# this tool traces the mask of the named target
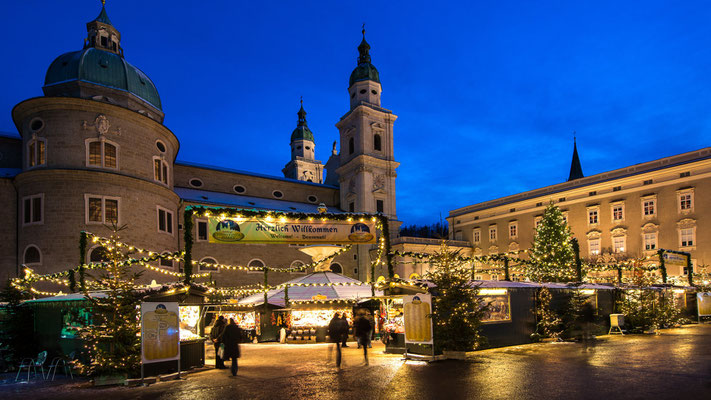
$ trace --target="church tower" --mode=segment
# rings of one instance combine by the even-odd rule
[[[371,64],[370,47],[365,38],[365,30],[363,30],[363,38],[358,48],[359,54],[356,67],[350,77],[348,92],[350,97],[350,109],[336,125],[340,134],[340,166],[336,171],[339,177],[341,208],[346,211],[353,212],[381,213],[396,221],[395,187],[396,169],[400,163],[394,162],[393,139],[393,124],[397,117],[391,111],[381,107],[381,96],[382,88],[377,69]]]
[[[297,127],[293,130],[290,141],[291,151],[291,160],[282,171],[287,179],[288,178],[317,183],[323,183],[323,166],[321,162],[315,159],[315,146],[314,137],[306,122],[306,113],[303,107],[303,100],[301,100],[301,107],[297,114],[298,116]]]

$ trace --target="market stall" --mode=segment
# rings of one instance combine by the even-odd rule
[[[335,313],[344,314],[352,322],[353,307],[359,300],[370,297],[373,291],[370,285],[337,273],[322,271],[312,273],[281,284],[266,293],[268,307],[264,307],[264,293],[258,293],[239,300],[239,306],[250,307],[259,314],[260,331],[258,335],[260,341],[269,341],[278,340],[283,328],[288,340],[298,342],[320,342],[326,340],[328,324]]]
[[[381,333],[381,340],[386,346],[386,353],[403,354],[407,349],[405,342],[405,331],[403,301],[404,296],[413,294],[426,293],[429,283],[424,281],[416,281],[410,282],[402,280],[396,278],[388,281],[384,280],[378,283],[377,287],[383,291],[383,295],[373,298],[379,301],[379,310],[377,314],[377,324],[378,328]]]

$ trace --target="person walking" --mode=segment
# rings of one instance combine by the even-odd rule
[[[224,344],[224,360],[231,359],[231,370],[232,376],[236,376],[238,369],[238,359],[240,356],[240,348],[239,344],[242,338],[242,330],[235,322],[233,318],[229,318],[229,324],[225,327],[222,339]]]
[[[355,335],[359,345],[363,347],[364,353],[364,361],[365,365],[369,365],[368,354],[368,349],[371,344],[370,341],[371,336],[372,326],[370,322],[362,312],[354,322]]]
[[[342,340],[342,321],[339,317],[339,313],[335,313],[332,319],[330,320],[328,328],[329,340],[335,345],[336,353],[336,365],[339,370],[341,366],[342,355],[341,352],[340,343]]]
[[[348,320],[345,313],[344,313],[341,318],[342,322],[341,321],[341,326],[343,330],[342,337],[342,342],[341,347],[346,348],[344,347],[348,347],[347,342],[349,334],[349,325]]]
[[[220,357],[219,353],[219,349],[222,343],[223,343],[222,339],[225,327],[225,321],[224,316],[220,315],[216,320],[210,332],[210,339],[212,340],[215,350],[216,357],[215,362],[215,369],[225,369],[224,360]]]

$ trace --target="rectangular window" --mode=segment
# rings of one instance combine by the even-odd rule
[[[173,234],[173,214],[169,211],[160,207],[157,207],[158,225],[158,231],[170,234]]]
[[[45,143],[44,139],[32,139],[28,144],[28,161],[29,167],[35,167],[33,166],[43,165],[46,163],[45,154]]]
[[[97,166],[101,166],[101,142],[97,141],[89,142],[89,165]]]
[[[613,222],[619,222],[624,220],[624,206],[621,204],[617,204],[612,206],[612,210]]]
[[[588,212],[588,224],[591,225],[597,225],[598,223],[598,209],[596,208],[594,209],[589,209]]]
[[[689,193],[680,195],[680,206],[681,210],[689,210],[691,209],[692,199],[692,194]]]
[[[459,230],[455,232],[455,240],[461,241],[462,239],[463,241],[462,233],[463,232]]]
[[[694,188],[688,188],[677,192],[678,200],[678,209],[679,213],[686,214],[693,212],[694,206]]]
[[[118,168],[118,147],[103,140],[95,140],[87,140],[87,157],[86,162],[88,166],[102,167],[115,169]]]
[[[643,200],[643,215],[646,217],[650,217],[655,215],[656,213],[656,199],[650,199],[646,200]]]
[[[162,183],[168,186],[168,164],[164,161],[158,157],[154,157],[154,180]]]
[[[117,164],[117,156],[116,147],[112,145],[105,143],[104,146],[104,166],[108,168],[116,168]]]
[[[590,191],[588,195],[590,196],[588,197],[591,197],[597,195],[597,192],[595,191]]]
[[[616,236],[618,237],[613,237],[613,251],[616,253],[621,253],[625,252],[626,241],[626,237],[624,236]]]
[[[617,186],[613,187],[613,192],[622,190],[622,187],[620,186]]]
[[[567,225],[568,223],[568,211],[564,211],[562,214],[564,223]]]
[[[688,177],[690,176],[690,172],[686,171],[688,172],[684,172],[680,173],[680,178]]]
[[[376,200],[376,212],[381,213],[385,212],[384,211],[384,201],[382,200]]]
[[[542,222],[542,216],[536,216],[534,219],[534,224],[536,229],[538,229]]]
[[[644,249],[647,250],[653,250],[657,249],[657,233],[646,233],[643,235],[643,239]]]
[[[695,233],[695,229],[693,228],[684,228],[680,229],[680,241],[681,247],[688,247],[693,246],[695,242],[695,237],[694,239]]]
[[[474,231],[473,229],[473,243],[480,243],[481,241],[481,233],[479,229],[475,229]]]
[[[114,223],[119,224],[120,219],[119,214],[119,198],[93,195],[85,195],[86,219],[87,224],[93,223],[108,224]]]
[[[199,221],[201,220],[197,221],[197,241],[207,241],[208,239],[208,222],[206,221]]]
[[[516,239],[517,237],[517,222],[511,222],[509,225],[509,238],[512,239]]]
[[[601,254],[600,253],[601,247],[599,238],[594,238],[596,239],[590,239],[588,240],[589,250],[589,254],[592,256]]]
[[[355,212],[354,202],[350,202],[349,205],[349,212]]]
[[[31,196],[23,198],[23,204],[22,202],[23,212],[22,211],[23,218],[23,225],[39,224],[43,224],[43,194],[39,194]]]
[[[497,231],[496,226],[490,226],[489,229],[489,238],[492,242],[497,240]]]
[[[649,180],[647,180],[643,181],[643,185],[649,185],[653,183],[653,180],[651,179]]]

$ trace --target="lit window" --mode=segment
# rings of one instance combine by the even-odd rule
[[[109,224],[114,223],[119,224],[119,198],[103,196],[85,195],[85,205],[86,213],[85,218],[87,224],[97,223],[98,224]]]
[[[688,188],[690,189],[685,189],[677,192],[678,198],[678,207],[679,213],[683,214],[687,214],[693,212],[694,204],[694,192],[693,188]]]
[[[478,229],[473,230],[473,243],[480,243],[481,241],[481,233],[480,229],[476,228]]]
[[[613,222],[620,222],[624,220],[624,205],[622,204],[616,204],[612,205],[612,218]]]
[[[540,226],[542,222],[542,216],[536,216],[534,219],[535,230],[536,228],[537,230]]]
[[[656,215],[656,199],[646,199],[642,201],[643,215],[646,217],[651,217]]]
[[[24,197],[22,205],[23,209],[23,225],[28,225],[43,224],[43,194],[31,195],[33,196]]]
[[[489,240],[492,241],[496,241],[497,239],[497,230],[495,225],[489,227]]]
[[[46,146],[46,141],[43,139],[34,138],[28,142],[28,167],[34,167],[46,164],[46,154],[45,150]]]
[[[601,254],[600,253],[601,247],[599,238],[595,238],[597,239],[590,239],[588,240],[589,254],[592,256]]]
[[[694,226],[689,228],[684,228],[680,229],[680,243],[681,247],[689,247],[694,246],[695,240],[695,230]]]
[[[616,253],[623,253],[625,252],[626,244],[626,237],[624,236],[616,236],[618,237],[613,237],[613,251]]]
[[[153,157],[154,181],[160,182],[166,185],[170,184],[169,183],[169,170],[168,163],[159,157]]]
[[[598,215],[599,211],[598,208],[590,208],[592,209],[588,209],[588,225],[597,225],[598,223]]]
[[[647,250],[653,250],[657,249],[657,233],[646,233],[643,235],[644,249]]]
[[[157,207],[158,227],[158,231],[166,233],[173,235],[173,213],[161,207]]]
[[[111,142],[104,140],[97,139],[95,140],[87,140],[87,166],[110,168],[113,169],[117,169],[118,165],[118,146]]]
[[[509,225],[509,238],[512,239],[516,239],[517,237],[518,230],[517,227],[517,222],[510,222]]]

